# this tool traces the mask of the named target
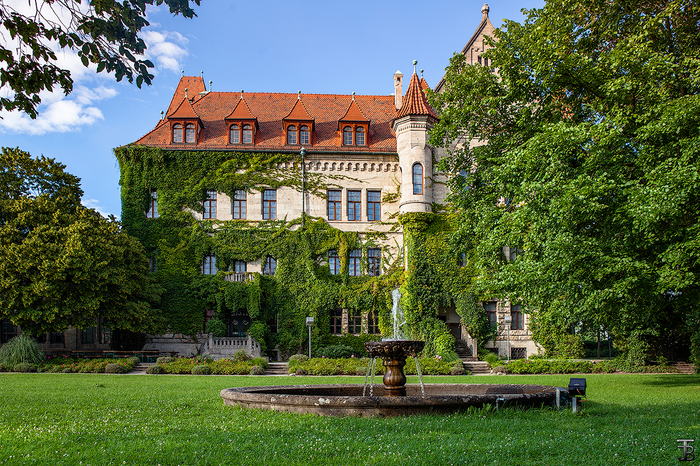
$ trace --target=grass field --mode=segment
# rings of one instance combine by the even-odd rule
[[[586,375],[589,395],[581,414],[575,415],[568,410],[479,410],[470,414],[382,419],[328,418],[225,407],[218,393],[223,387],[301,383],[362,383],[362,378],[319,377],[165,376],[81,374],[0,374],[0,464],[83,465],[400,465],[440,465],[457,464],[480,465],[659,465],[680,464],[677,438],[695,439],[700,448],[700,375]],[[465,383],[530,383],[566,386],[570,376],[430,377],[428,382]]]

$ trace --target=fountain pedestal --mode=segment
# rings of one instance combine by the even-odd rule
[[[372,358],[381,358],[386,369],[383,379],[385,391],[385,396],[406,396],[406,377],[404,373],[404,367],[408,356],[416,357],[424,347],[425,342],[421,341],[395,340],[369,342],[365,343],[365,347]]]

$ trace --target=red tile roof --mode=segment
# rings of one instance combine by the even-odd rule
[[[431,116],[437,119],[439,118],[436,112],[429,104],[421,86],[420,81],[415,71],[412,76],[405,96],[403,100],[401,108],[396,115],[396,119],[411,115],[426,115]]]
[[[167,116],[167,118],[184,119],[198,119],[200,118],[193,108],[191,102],[188,98],[183,97],[182,101],[175,111]]]
[[[168,109],[166,115],[172,114],[185,97],[186,91],[189,98],[196,97],[199,93],[207,91],[206,90],[203,79],[200,77],[182,77],[174,94]]]
[[[252,114],[242,95],[234,109],[225,119],[248,120],[252,120],[257,119]]]
[[[423,91],[430,88],[426,80],[421,76],[420,81],[420,86]]]
[[[343,116],[343,117],[338,120],[341,121],[366,122],[370,120],[364,115],[362,111],[359,107],[356,100],[355,101],[354,96],[347,110]]]
[[[385,152],[396,153],[396,141],[391,124],[396,115],[393,95],[378,96],[366,95],[355,96],[356,104],[370,124],[366,146],[342,146],[338,131],[338,121],[347,114],[352,103],[352,95],[318,94],[303,94],[300,101],[297,94],[277,93],[253,93],[245,92],[244,99],[247,109],[257,119],[259,128],[255,136],[254,150],[299,150],[299,145],[287,145],[281,120],[296,118],[314,120],[313,146],[305,146],[310,151]],[[237,111],[241,100],[239,92],[208,92],[204,94],[192,93],[190,89],[205,89],[201,77],[183,77],[180,82],[176,95],[182,94],[179,105],[184,97],[184,88],[189,86],[188,96],[194,98],[191,106],[201,120],[203,128],[198,137],[198,144],[171,144],[170,126],[159,121],[155,128],[133,144],[181,149],[185,148],[208,150],[227,150],[250,149],[250,146],[228,144],[228,124],[225,118]],[[167,117],[176,111],[172,102]],[[200,80],[201,86],[193,86],[193,81]]]

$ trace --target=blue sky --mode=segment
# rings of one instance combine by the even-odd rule
[[[182,71],[189,76],[203,75],[206,83],[213,81],[213,91],[286,92],[389,95],[393,92],[393,74],[397,69],[410,76],[414,58],[431,87],[440,80],[451,56],[465,45],[480,22],[483,0],[390,2],[357,0],[352,3],[308,0],[304,2],[262,0],[252,2],[202,0],[202,5],[196,8],[197,17],[191,20],[171,16],[165,8],[149,9],[150,26],[142,34],[149,47],[147,55],[156,65],[154,84],[140,89],[125,82],[117,83],[111,76],[83,68],[71,52],[59,52],[59,60],[74,73],[74,92],[65,98],[61,93],[43,94],[39,118],[33,121],[20,114],[0,113],[0,145],[20,148],[33,154],[54,158],[66,165],[69,172],[81,177],[84,193],[83,203],[105,214],[120,216],[119,168],[111,149],[132,142],[153,128],[170,101]],[[504,18],[522,22],[521,8],[542,8],[543,0],[508,1],[489,2],[491,22],[498,28]],[[6,3],[26,4],[26,0],[5,0]]]

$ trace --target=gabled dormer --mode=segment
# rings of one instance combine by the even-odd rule
[[[257,117],[252,114],[245,100],[242,91],[241,96],[234,109],[225,119],[228,127],[228,144],[237,145],[254,145],[257,132],[259,128]]]
[[[182,101],[173,113],[166,117],[170,125],[170,144],[197,144],[203,125],[201,119],[194,109],[187,95],[187,89],[185,89],[185,96]]]
[[[338,132],[340,145],[345,146],[367,146],[369,143],[368,139],[370,120],[364,114],[360,108],[353,93],[352,100],[343,117],[338,122]]]
[[[283,126],[285,145],[313,145],[313,141],[312,137],[314,129],[315,120],[309,113],[302,101],[300,92],[298,98],[292,109],[283,119]]]

